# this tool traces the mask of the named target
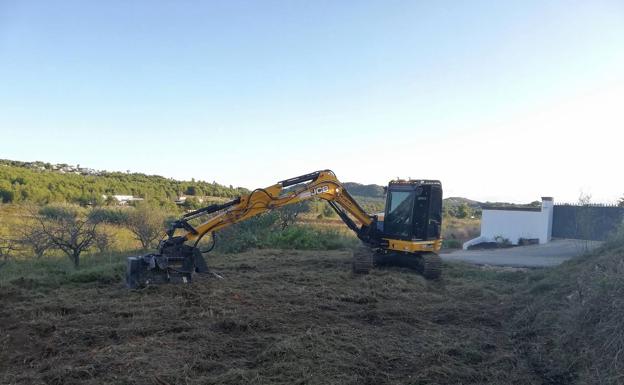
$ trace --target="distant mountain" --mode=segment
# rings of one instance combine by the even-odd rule
[[[452,207],[459,206],[465,203],[466,204],[470,207],[473,208],[480,208],[482,205],[482,203],[477,201],[466,198],[460,197],[449,197],[444,199],[444,204],[448,207]]]
[[[354,182],[347,182],[343,184],[345,187],[353,196],[385,200],[384,187],[376,184],[370,184],[366,185]],[[444,199],[444,205],[448,207],[454,207],[459,206],[465,203],[470,207],[476,209],[481,207],[482,203],[471,199],[460,197],[449,197]]]
[[[344,182],[343,185],[351,195],[373,198],[385,198],[384,187],[374,184],[370,184],[366,185],[354,182]]]

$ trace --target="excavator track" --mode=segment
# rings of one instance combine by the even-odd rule
[[[374,253],[372,249],[364,245],[360,245],[355,248],[353,252],[352,270],[354,274],[368,274],[373,266]]]
[[[427,279],[437,279],[441,276],[442,260],[437,254],[428,252],[421,255],[421,272],[423,276]]]

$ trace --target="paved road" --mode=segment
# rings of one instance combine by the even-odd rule
[[[440,255],[444,261],[461,261],[484,265],[504,266],[517,267],[546,267],[558,265],[570,258],[584,254],[587,246],[585,241],[571,240],[555,240],[547,244],[516,247],[504,249],[486,250],[459,250],[448,253],[443,253]],[[599,246],[601,242],[589,242],[589,248],[592,249]]]

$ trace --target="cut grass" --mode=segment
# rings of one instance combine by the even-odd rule
[[[0,295],[6,308],[0,314],[0,324],[10,331],[0,354],[0,383],[129,384],[178,383],[193,384],[432,384],[521,384],[536,383],[533,374],[518,356],[502,322],[508,309],[504,300],[523,277],[520,273],[508,276],[463,265],[450,265],[443,281],[427,281],[413,271],[395,268],[376,270],[365,276],[353,276],[350,271],[350,253],[343,251],[296,251],[260,250],[240,254],[216,255],[209,259],[209,265],[226,279],[200,277],[190,286],[167,285],[129,292],[119,283],[105,283],[88,278],[86,283],[67,283],[44,293],[10,283],[0,288]]]
[[[441,281],[427,281],[412,271],[397,268],[377,269],[367,276],[352,276],[348,251],[302,251],[260,250],[237,254],[213,254],[207,263],[226,278],[222,280],[202,276],[191,286],[165,285],[132,292],[122,288],[123,254],[108,258],[97,256],[84,259],[83,269],[75,271],[60,261],[15,262],[0,269],[0,327],[3,331],[0,349],[0,383],[131,384],[175,383],[198,384],[567,384],[620,384],[624,379],[624,244],[616,240],[592,255],[574,259],[557,268],[540,270],[511,270],[480,268],[463,264],[446,264]]]

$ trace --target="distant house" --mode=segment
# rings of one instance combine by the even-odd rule
[[[173,202],[178,205],[182,205],[186,203],[187,199],[191,198],[195,200],[199,203],[205,203],[203,202],[207,200],[211,197],[197,196],[193,196],[181,195]]]
[[[541,244],[549,242],[552,237],[552,230],[554,207],[554,202],[552,197],[542,197],[541,207],[521,206],[482,206],[481,233],[479,237],[470,240],[464,243],[463,248],[466,249],[470,246],[486,242],[496,242],[497,240],[504,239],[515,245],[519,244],[522,239],[535,241]]]
[[[143,201],[144,199],[142,198],[134,197],[131,195],[112,195],[111,197],[116,200],[119,205],[125,205],[129,203],[129,202],[138,201]],[[103,199],[108,199],[108,195],[102,195]]]

